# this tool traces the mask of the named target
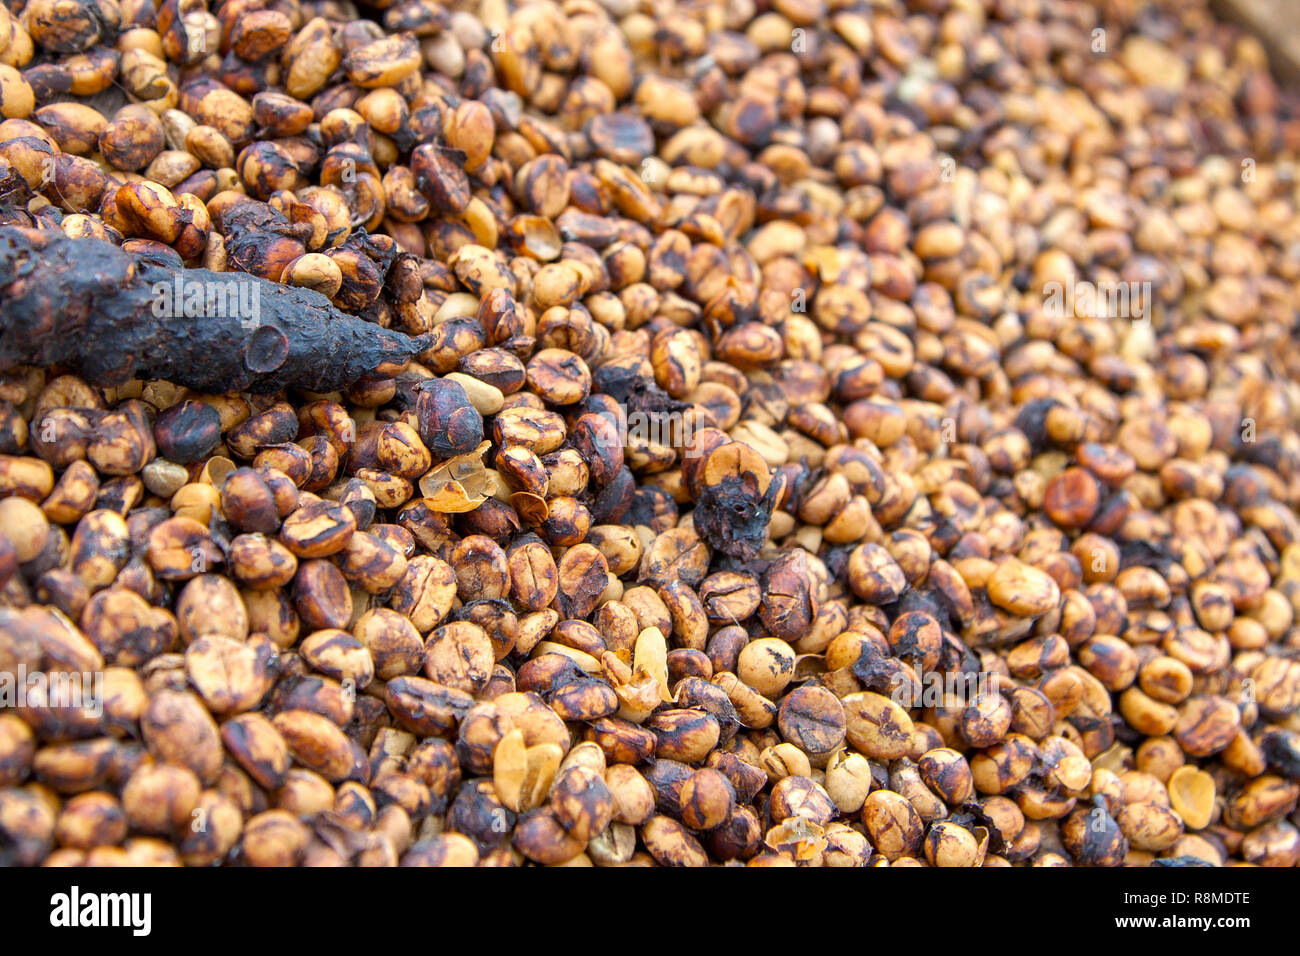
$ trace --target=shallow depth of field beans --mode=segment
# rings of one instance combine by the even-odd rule
[[[3,0],[0,4],[0,866],[1297,866],[1300,853],[1300,90],[1274,78],[1261,41],[1214,18],[1205,0]]]

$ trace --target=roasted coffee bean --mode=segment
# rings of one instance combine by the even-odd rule
[[[190,682],[209,709],[218,714],[238,713],[254,708],[269,692],[275,681],[278,669],[278,655],[274,645],[262,635],[253,635],[247,643],[220,636],[205,636],[193,642],[186,650],[186,672]]]
[[[409,561],[404,575],[394,588],[390,598],[392,608],[407,617],[420,633],[426,634],[448,615],[456,596],[456,576],[450,565],[434,556],[418,555]]]
[[[190,580],[181,591],[175,606],[175,615],[182,641],[188,643],[206,634],[218,634],[242,640],[249,634],[248,613],[237,589],[224,577],[214,574],[202,574]]]
[[[702,710],[663,710],[648,720],[647,725],[657,737],[656,754],[661,758],[688,763],[701,763],[717,743],[720,736],[720,728],[716,718]]]
[[[516,828],[513,842],[516,849],[526,857],[534,862],[546,865],[555,865],[567,862],[582,852],[584,843],[565,831],[552,810],[544,808],[532,812],[522,819]]]
[[[352,512],[344,505],[322,501],[305,504],[285,518],[279,533],[280,539],[288,549],[301,558],[322,558],[342,551],[357,528],[356,519]]]
[[[219,443],[221,434],[221,418],[216,409],[203,402],[184,400],[161,412],[154,421],[153,432],[159,454],[166,459],[184,464],[202,459]]]
[[[859,751],[871,758],[890,760],[903,756],[910,748],[914,726],[905,709],[893,700],[871,692],[858,692],[841,699],[846,719],[846,736],[850,743]]]
[[[613,689],[602,681],[594,680],[579,680],[568,683],[553,694],[549,702],[552,709],[564,720],[594,721],[612,715],[618,711],[620,704],[617,696]]]
[[[661,866],[707,866],[708,858],[702,846],[682,825],[672,818],[660,815],[649,818],[644,825],[642,834],[647,850]]]
[[[423,659],[423,644],[418,633],[410,621],[388,608],[374,608],[363,613],[353,625],[353,634],[365,647],[374,663],[375,676],[382,680],[418,673]]]
[[[459,833],[450,832],[427,840],[422,840],[412,845],[405,855],[401,858],[400,866],[457,867],[471,867],[477,865],[480,860],[478,848],[470,839]]]
[[[780,694],[794,675],[795,655],[792,648],[783,640],[776,638],[761,638],[746,645],[738,656],[736,672],[742,681],[759,693],[770,698]]]
[[[236,469],[227,477],[221,488],[221,505],[223,517],[235,527],[245,531],[273,534],[280,526],[280,513],[273,491],[256,471],[248,467]]]
[[[844,705],[828,689],[814,686],[805,686],[785,695],[779,708],[777,722],[783,738],[797,746],[811,757],[818,757],[832,753],[844,743],[847,724]]]
[[[350,633],[339,629],[326,627],[313,633],[303,640],[298,649],[299,654],[314,670],[340,681],[348,682],[345,686],[358,690],[367,686],[374,678],[374,663],[366,646]]]
[[[257,713],[245,713],[225,721],[221,726],[221,737],[227,751],[245,772],[263,789],[274,790],[283,785],[289,766],[289,751],[284,739],[271,721]]]
[[[482,628],[469,622],[454,622],[437,629],[430,637],[425,651],[424,672],[431,680],[448,687],[474,694],[482,689],[490,678],[495,657],[491,643]]]
[[[141,717],[141,728],[145,744],[161,759],[187,767],[204,783],[214,781],[221,767],[222,750],[217,726],[197,696],[183,691],[163,690],[151,696],[148,707]]]
[[[416,393],[414,411],[418,425],[419,437],[433,454],[444,458],[473,451],[483,438],[483,423],[481,417],[470,401],[463,387],[455,381],[444,379],[432,379],[424,382]]]
[[[351,743],[341,729],[327,718],[307,711],[288,710],[277,714],[272,720],[273,725],[283,738],[291,756],[305,767],[332,782],[344,779],[352,773],[354,761]]]
[[[205,526],[192,518],[176,517],[158,524],[148,533],[147,558],[151,569],[161,577],[169,579],[188,579],[204,573],[222,562],[222,555]]]
[[[1011,558],[1000,565],[987,582],[988,596],[994,604],[1014,614],[1025,616],[1036,616],[1044,614],[1056,607],[1060,594],[1059,586],[1047,573]]]
[[[246,586],[257,589],[269,589],[283,587],[293,580],[299,566],[298,560],[293,553],[276,539],[258,533],[240,535],[231,540],[228,551],[227,561],[230,572]]]
[[[389,681],[385,688],[387,700],[396,719],[411,732],[428,736],[438,736],[451,730],[472,704],[473,698],[463,692],[436,684],[423,678],[403,676]]]
[[[586,767],[573,766],[557,775],[551,789],[550,806],[555,818],[571,837],[585,844],[594,836],[605,830],[612,820],[615,806],[612,793],[606,785],[601,774]]]
[[[557,600],[567,617],[579,619],[584,618],[591,613],[608,583],[608,567],[602,554],[592,545],[580,544],[568,549],[559,563]]]
[[[592,722],[592,738],[601,748],[610,763],[638,764],[653,759],[657,742],[655,734],[632,723],[613,717],[605,717]]]
[[[242,839],[240,843],[244,860],[249,866],[291,866],[298,863],[306,846],[309,836],[309,828],[287,810],[276,808],[259,813],[246,822]]]
[[[136,593],[121,587],[111,587],[90,597],[81,613],[80,624],[83,633],[109,662],[129,667],[138,667],[155,657],[172,649],[178,634],[177,621],[169,611],[151,606]]]
[[[696,831],[711,830],[726,822],[735,809],[735,792],[726,777],[718,771],[710,769],[702,769],[695,772],[682,786],[680,798],[682,822]]]

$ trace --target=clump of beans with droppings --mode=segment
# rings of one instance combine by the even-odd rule
[[[1193,2],[986,0],[384,0],[17,0],[0,6],[0,172],[9,198],[5,225],[115,243],[133,255],[305,287],[350,314],[430,342],[404,369],[328,393],[202,394],[156,379],[103,388],[57,367],[9,367],[0,378],[0,681],[0,865],[1295,866],[1300,857],[1300,435],[1298,99],[1271,78],[1261,45]],[[68,707],[57,696],[83,674],[89,699]]]

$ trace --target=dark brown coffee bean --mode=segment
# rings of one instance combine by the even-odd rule
[[[184,691],[164,690],[153,695],[145,712],[141,718],[141,728],[145,743],[158,758],[187,767],[204,782],[213,782],[221,769],[222,751],[217,725],[198,697]]]
[[[279,533],[280,539],[288,549],[301,558],[317,558],[326,557],[343,550],[357,527],[355,517],[349,509],[342,505],[323,501],[304,505],[285,518]]]
[[[579,619],[584,618],[594,610],[596,603],[608,584],[608,570],[604,557],[595,547],[585,544],[580,544],[569,549],[559,563],[557,599],[567,617]]]
[[[289,753],[286,743],[272,722],[259,713],[246,713],[225,721],[221,726],[221,736],[227,751],[259,786],[267,790],[277,790],[283,783],[289,767]]]
[[[809,685],[790,692],[783,699],[778,712],[778,727],[783,737],[811,756],[818,756],[831,753],[844,743],[847,723],[844,707],[836,696],[825,688]]]
[[[209,709],[216,714],[237,713],[255,708],[270,690],[276,679],[278,668],[278,656],[274,644],[262,635],[253,635],[246,643],[219,636],[205,636],[192,643],[186,650],[186,672],[190,682]]]
[[[304,639],[298,650],[304,661],[321,673],[341,681],[354,692],[367,686],[374,678],[374,663],[367,648],[357,638],[345,631],[335,628],[326,628],[315,632]]]

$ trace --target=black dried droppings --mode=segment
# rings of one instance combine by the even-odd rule
[[[213,218],[215,227],[220,230],[228,242],[237,236],[247,233],[270,233],[278,235],[292,235],[296,233],[285,215],[266,202],[250,200],[222,209]]]
[[[342,313],[316,292],[247,277],[237,279],[258,289],[258,328],[275,327],[289,339],[287,358],[271,372],[255,372],[244,363],[243,345],[255,330],[240,317],[209,313],[199,323],[183,309],[156,309],[158,283],[169,287],[178,273],[162,263],[141,264],[110,242],[94,239],[38,238],[15,228],[0,227],[0,370],[21,364],[64,365],[93,385],[121,385],[132,378],[165,379],[207,394],[246,391],[268,394],[290,386],[330,392],[372,373],[392,375],[424,347],[425,339],[402,335]],[[229,286],[230,274],[185,269],[185,281],[204,287]]]
[[[497,800],[487,788],[492,787],[489,783],[463,786],[448,811],[446,821],[447,829],[465,835],[474,841],[481,851],[506,844],[510,838],[516,823],[517,816]]]
[[[824,554],[820,556],[831,578],[835,580],[844,580],[852,553],[856,545],[842,545],[827,548]]]
[[[139,269],[144,266],[157,266],[172,272],[181,270],[184,266],[184,262],[180,255],[171,247],[158,243],[148,243],[131,246],[129,250]]]
[[[1024,434],[1030,443],[1033,454],[1037,455],[1047,449],[1051,443],[1047,430],[1046,419],[1050,410],[1061,405],[1058,400],[1051,398],[1039,398],[1027,402],[1019,411],[1013,425]]]
[[[989,834],[989,841],[988,852],[995,854],[1001,854],[1006,847],[1006,841],[1000,829],[993,820],[978,803],[972,801],[962,806],[961,810],[950,815],[949,820],[972,830],[976,825],[985,827]]]
[[[593,372],[593,390],[610,396],[626,408],[626,412],[659,413],[681,413],[692,407],[687,403],[674,399],[654,382],[638,374],[635,370],[617,366],[604,366]]]
[[[980,659],[970,647],[950,633],[945,631],[938,669],[945,673],[954,673],[962,677],[977,678],[982,671],[982,665]]]
[[[1083,828],[1081,845],[1072,848],[1072,854],[1078,863],[1085,866],[1115,866],[1122,861],[1128,850],[1128,842],[1117,822],[1100,803],[1091,810],[1087,811],[1087,823]]]
[[[710,714],[717,720],[721,730],[720,738],[724,743],[731,740],[739,730],[741,725],[738,713],[724,690],[718,685],[698,677],[687,677],[678,682],[675,689],[677,707],[698,709]]]
[[[645,380],[635,369],[623,364],[615,363],[601,366],[592,371],[593,391],[607,395],[626,405],[629,394],[635,389],[648,384]]]
[[[896,623],[890,634],[893,656],[905,661],[917,662],[926,655],[927,649],[922,646],[917,633],[931,622],[917,615],[908,616],[899,613],[891,615],[897,622],[901,621],[904,626],[900,629]]]
[[[617,523],[623,521],[633,507],[637,490],[635,478],[628,467],[624,466],[591,500],[588,507],[593,524]]]
[[[1279,729],[1266,732],[1261,741],[1261,748],[1271,767],[1283,776],[1291,780],[1300,781],[1300,736],[1293,732]]]
[[[381,274],[386,276],[400,257],[414,259],[414,257],[404,253],[385,236],[368,233],[364,228],[358,228],[349,234],[348,238],[341,244],[340,248],[353,250],[363,255],[373,263]]]
[[[251,372],[264,373],[273,371],[281,366],[288,357],[290,346],[288,338],[284,333],[274,327],[264,326],[255,330],[244,347],[243,354],[245,365]]]
[[[919,589],[909,589],[895,602],[897,613],[901,615],[914,611],[924,613],[929,615],[942,623],[948,614],[948,610],[939,595],[932,591],[923,588]]]
[[[670,527],[676,524],[678,508],[676,503],[668,492],[656,486],[641,486],[636,489],[631,505],[624,516],[626,523],[634,526],[638,525],[655,526],[657,519],[668,518]]]
[[[1123,541],[1120,546],[1120,569],[1124,570],[1134,566],[1151,568],[1159,572],[1162,577],[1167,577],[1169,571],[1176,558],[1164,543],[1157,541],[1140,539]]]
[[[737,557],[748,558],[756,555],[767,538],[767,530],[775,502],[778,483],[774,481],[762,498],[753,497],[741,476],[730,476],[712,486],[705,486],[700,490],[694,514],[695,528],[712,548]]]
[[[851,666],[851,670],[855,677],[864,683],[872,683],[889,674],[890,669],[886,662],[889,658],[875,645],[864,641],[858,658]]]
[[[29,218],[27,208],[29,202],[33,199],[35,194],[21,174],[12,165],[0,170],[0,217],[7,221],[14,221],[25,216]],[[41,140],[30,137],[16,140],[23,142],[29,141],[37,148],[47,155],[52,155],[50,147]]]

